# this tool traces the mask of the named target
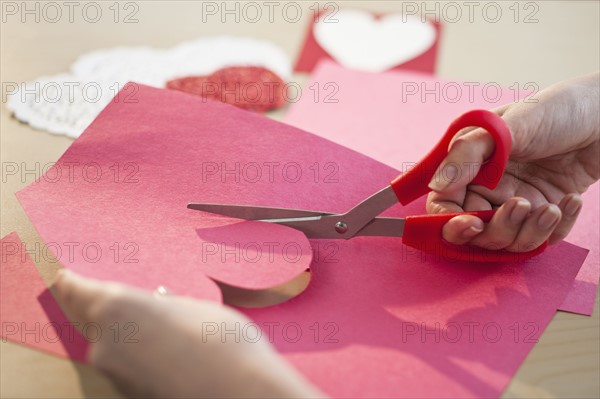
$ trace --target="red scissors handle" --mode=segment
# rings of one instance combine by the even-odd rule
[[[458,131],[466,127],[480,127],[486,130],[495,141],[495,149],[491,157],[480,168],[472,183],[481,185],[491,189],[495,188],[503,175],[511,150],[512,138],[508,127],[499,115],[485,110],[474,110],[464,114],[453,121],[440,141],[418,164],[392,181],[391,186],[401,204],[406,205],[430,191],[428,185],[441,163],[448,153],[448,148],[452,139]],[[424,215],[407,217],[402,239],[404,244],[426,252],[440,254],[448,259],[491,262],[521,260],[533,257],[544,251],[547,246],[547,242],[529,252],[521,252],[517,253],[504,250],[485,249],[470,245],[453,245],[442,239],[442,229],[445,223],[454,217],[463,214],[470,214],[478,217],[485,222],[489,222],[496,210],[484,211],[446,214]]]
[[[436,171],[448,153],[449,144],[457,132],[464,128],[473,126],[484,128],[495,141],[495,149],[492,155],[486,163],[482,165],[476,177],[472,180],[472,184],[479,184],[491,189],[495,188],[501,178],[507,164],[511,149],[511,137],[510,130],[501,117],[492,112],[484,110],[473,110],[460,116],[451,123],[443,137],[433,149],[416,165],[393,180],[391,185],[400,203],[406,205],[430,191],[428,186]],[[469,173],[470,170],[462,170],[461,173]]]
[[[448,260],[459,260],[479,262],[509,262],[526,260],[542,253],[548,245],[547,241],[538,247],[526,252],[512,252],[502,249],[486,249],[472,245],[454,245],[442,239],[442,230],[444,225],[455,216],[467,214],[477,216],[485,222],[489,222],[495,213],[495,209],[471,212],[421,215],[406,217],[402,240],[403,244]]]

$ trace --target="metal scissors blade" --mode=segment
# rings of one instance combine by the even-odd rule
[[[340,220],[340,215],[333,215],[314,218],[279,219],[268,220],[264,220],[264,222],[276,223],[290,227],[303,232],[309,238],[334,239],[348,239],[358,236],[375,236],[402,237],[406,219],[398,218],[378,217],[373,219],[366,225],[352,235],[344,235],[335,229],[335,223]]]
[[[344,215],[324,212],[286,208],[279,208],[225,204],[199,203],[190,203],[187,208],[248,220],[256,220],[288,226],[303,232],[309,238],[349,239],[353,236],[384,236],[401,237],[404,228],[405,220],[400,218],[392,218],[378,217],[373,219],[357,232],[351,236],[342,234],[335,229],[336,222],[342,219]]]
[[[228,216],[242,219],[253,220],[278,219],[300,218],[309,217],[315,217],[333,215],[332,213],[286,208],[280,208],[256,206],[251,206],[228,204],[202,203],[190,203],[186,206],[191,209]]]

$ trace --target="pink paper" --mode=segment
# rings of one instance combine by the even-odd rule
[[[474,398],[499,396],[553,316],[566,294],[588,251],[565,242],[552,247],[542,256],[524,264],[488,265],[425,260],[420,253],[402,245],[394,238],[356,238],[351,241],[338,241],[337,262],[313,262],[311,283],[301,295],[281,305],[266,308],[242,310],[259,325],[281,353],[298,369],[327,394],[336,397]]]
[[[97,163],[108,170],[115,163],[133,162],[138,165],[137,183],[117,184],[111,179],[93,184],[75,179],[50,183],[46,177],[17,194],[22,204],[46,243],[92,240],[102,246],[130,241],[139,244],[138,263],[120,263],[102,258],[94,263],[68,258],[64,264],[86,275],[120,281],[150,289],[161,283],[174,292],[201,298],[216,297],[213,284],[206,276],[246,288],[276,285],[305,270],[312,257],[313,276],[307,291],[285,304],[247,311],[286,357],[327,394],[346,397],[425,396],[495,396],[500,393],[562,301],[587,251],[565,243],[524,264],[469,264],[443,261],[403,246],[398,238],[364,237],[346,241],[311,240],[314,256],[304,254],[306,239],[295,230],[271,224],[235,220],[185,209],[187,201],[243,203],[343,212],[387,183],[399,173],[390,167],[351,150],[295,128],[225,105],[177,92],[138,86],[137,104],[114,100],[57,163],[65,168],[68,162]],[[402,342],[402,331],[453,323],[496,323],[489,328],[501,329],[497,343],[478,338],[463,343],[423,344],[413,341]],[[276,251],[276,261],[252,261],[261,250],[246,247],[246,255],[237,252],[237,244],[269,242],[301,248],[298,262],[291,252]],[[422,204],[393,207],[384,214],[398,217],[421,212]],[[256,166],[268,162],[276,170],[257,179]],[[515,344],[511,326],[520,334]]]
[[[262,289],[279,285],[294,278],[309,267],[313,252],[305,236],[296,230],[278,225],[254,222],[244,224],[243,236],[237,225],[239,221],[188,209],[188,202],[240,203],[270,205],[293,205],[295,201],[312,198],[313,187],[323,184],[310,168],[318,160],[336,160],[326,152],[313,150],[320,139],[310,136],[303,151],[289,152],[289,145],[297,130],[236,109],[175,91],[159,90],[132,84],[117,97],[73,144],[47,174],[17,194],[20,201],[40,234],[63,265],[87,276],[107,280],[116,280],[149,290],[162,286],[176,294],[221,300],[220,289],[208,277],[243,288]],[[127,97],[136,92],[135,103]],[[203,229],[212,229],[206,238]]]
[[[470,82],[448,81],[425,74],[398,71],[376,74],[348,70],[332,62],[324,61],[316,68],[307,87],[312,87],[313,82],[333,82],[340,88],[329,101],[316,101],[308,96],[303,96],[288,112],[286,122],[369,156],[397,169],[405,170],[422,158],[439,139],[453,119],[465,111],[478,108],[491,109],[533,93],[532,88],[523,86],[501,87],[493,82]],[[559,309],[588,315],[592,314],[600,271],[600,252],[597,245],[600,240],[600,207],[599,190],[600,186],[597,182],[583,195],[584,207],[577,223],[567,239],[571,242],[591,250],[574,283],[573,288]],[[424,207],[422,199],[420,207],[422,213]]]
[[[84,362],[88,343],[65,316],[41,278],[33,262],[17,234],[13,232],[0,240],[0,284],[1,290],[0,313],[1,335],[4,340],[8,340],[33,347],[56,355]]]

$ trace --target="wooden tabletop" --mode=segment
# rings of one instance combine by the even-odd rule
[[[264,16],[256,24],[244,20],[243,15],[237,24],[231,15],[223,24],[220,13],[203,21],[203,8],[208,2],[193,1],[140,1],[126,9],[123,2],[116,23],[113,1],[95,1],[104,15],[95,24],[82,15],[86,2],[77,2],[70,19],[69,10],[61,1],[62,17],[57,22],[49,9],[44,16],[43,2],[27,1],[28,9],[36,10],[38,6],[39,22],[35,14],[22,14],[22,2],[2,1],[1,72],[3,102],[5,101],[5,82],[21,82],[66,71],[69,66],[81,54],[101,47],[148,45],[166,49],[182,41],[214,35],[250,36],[269,40],[281,46],[293,60],[298,54],[315,1],[296,1],[302,8],[302,18],[297,23],[283,18],[276,7],[272,21],[269,21],[266,5]],[[449,79],[496,82],[504,86],[534,82],[541,88],[560,80],[600,69],[600,3],[598,1],[535,1],[518,3],[510,1],[499,1],[485,10],[490,13],[499,7],[502,13],[500,18],[484,13],[485,2],[474,8],[471,16],[465,2],[453,2],[463,12],[458,21],[448,2],[427,2],[427,10],[422,2],[404,2],[405,10],[429,11],[442,18],[443,34],[437,68],[440,76]],[[506,397],[600,397],[600,335],[598,298],[592,318],[559,311],[529,355],[503,395]],[[108,380],[90,367],[58,358],[10,342],[0,343],[0,397],[120,397]],[[1,161],[41,165],[56,161],[73,141],[65,137],[37,131],[13,119],[3,104],[0,112]],[[27,245],[42,242],[13,194],[33,181],[33,175],[2,180],[0,236],[16,231]],[[404,8],[399,1],[335,2],[340,7],[363,8],[380,12],[399,12]],[[60,265],[42,260],[36,264],[47,284],[52,282]],[[137,22],[123,23],[126,15],[134,11]],[[277,295],[286,295],[293,287],[282,287]],[[306,75],[295,75],[295,81],[304,83]],[[283,114],[281,111],[271,116],[278,118]]]

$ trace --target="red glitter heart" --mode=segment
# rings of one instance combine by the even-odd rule
[[[181,91],[208,99],[224,102],[246,110],[262,112],[281,107],[285,104],[286,84],[281,78],[271,71],[262,67],[228,67],[220,69],[208,76],[192,76],[175,79],[167,82],[167,88]]]

